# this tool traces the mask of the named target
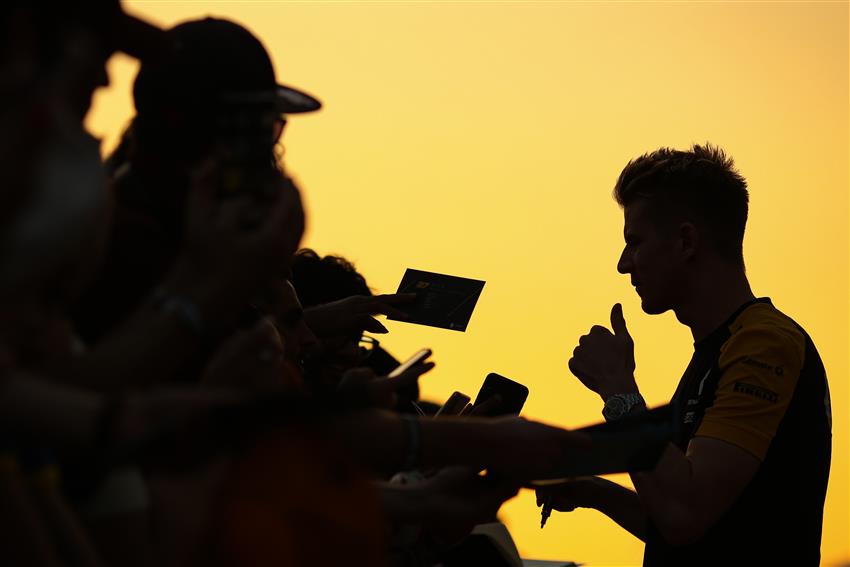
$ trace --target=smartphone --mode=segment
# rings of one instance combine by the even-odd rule
[[[374,371],[376,376],[386,376],[401,364],[398,360],[380,345],[375,345],[365,358],[364,365],[370,368]]]
[[[424,362],[432,353],[431,349],[425,348],[417,352],[404,362],[401,364],[388,374],[388,378],[396,378],[417,364]]]
[[[435,417],[439,416],[454,415],[460,415],[466,407],[470,401],[470,397],[456,390],[450,397],[439,409],[436,413]]]
[[[501,399],[501,403],[490,411],[487,411],[485,415],[493,416],[500,415],[519,415],[520,412],[527,398],[529,391],[527,387],[510,379],[495,373],[490,373],[486,377],[473,405],[473,410],[477,406],[483,403],[495,395],[499,395]]]
[[[370,368],[374,371],[376,376],[386,376],[399,366],[400,362],[391,354],[380,345],[375,345],[364,362],[365,366]],[[395,410],[404,413],[413,413],[417,410],[414,401],[419,400],[420,392],[418,382],[414,381],[402,387],[396,388],[397,402]]]

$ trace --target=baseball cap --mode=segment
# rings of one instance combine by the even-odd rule
[[[261,42],[246,28],[229,20],[209,18],[184,22],[167,31],[173,50],[169,57],[156,61],[143,61],[133,89],[134,101],[138,112],[160,109],[165,105],[176,105],[186,108],[207,108],[211,106],[253,104],[269,106],[279,113],[291,114],[315,111],[321,108],[321,103],[314,97],[298,89],[278,83],[269,54]]]

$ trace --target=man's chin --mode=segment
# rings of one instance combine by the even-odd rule
[[[650,301],[645,298],[641,298],[641,305],[642,309],[646,314],[651,315],[658,315],[662,314],[670,309],[670,307],[666,305]]]

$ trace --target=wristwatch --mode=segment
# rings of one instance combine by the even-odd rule
[[[646,403],[640,393],[629,393],[627,394],[615,394],[606,399],[602,412],[602,414],[606,421],[615,421],[621,419],[635,409],[646,409]]]

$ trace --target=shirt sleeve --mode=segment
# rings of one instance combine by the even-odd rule
[[[719,364],[721,373],[713,405],[707,409],[696,436],[715,438],[735,445],[763,460],[792,399],[802,368],[805,350],[805,336],[792,325],[779,324],[763,324],[741,328],[732,335],[721,350]]]

